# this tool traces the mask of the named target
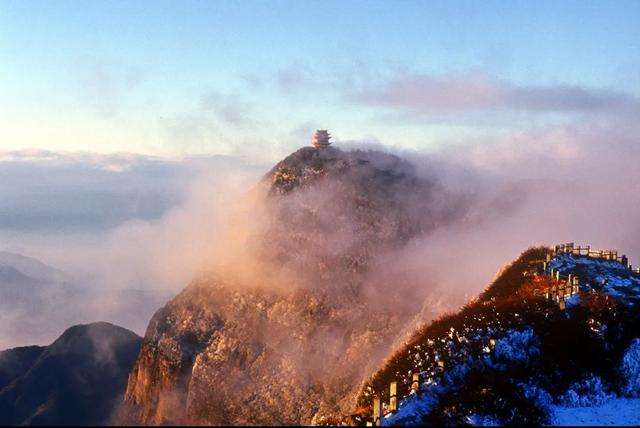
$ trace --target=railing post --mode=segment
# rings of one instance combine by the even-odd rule
[[[374,396],[373,401],[373,425],[376,426],[381,426],[382,420],[382,402],[380,397],[378,396]]]
[[[397,383],[398,382],[394,381],[390,383],[390,395],[389,408],[390,412],[396,412],[398,407],[397,396]]]
[[[412,392],[417,394],[419,390],[420,386],[420,375],[419,373],[415,373],[412,375],[412,379],[411,390]]]

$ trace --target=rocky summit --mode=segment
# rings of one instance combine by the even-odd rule
[[[413,239],[453,220],[464,212],[464,202],[432,181],[418,176],[410,164],[395,156],[374,151],[342,151],[333,147],[319,148],[308,147],[298,150],[276,165],[254,189],[259,204],[250,211],[258,223],[242,246],[242,257],[229,269],[220,269],[201,275],[156,314],[148,326],[139,357],[131,373],[119,422],[141,424],[306,424],[323,422],[352,408],[361,380],[387,355],[394,340],[416,316],[424,303],[424,296],[406,299],[415,289],[409,278],[396,278],[395,282],[381,274],[390,255]],[[242,275],[247,269],[260,274]],[[394,304],[401,294],[404,304]]]

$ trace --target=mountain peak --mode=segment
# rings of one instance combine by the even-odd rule
[[[98,354],[106,349],[116,348],[122,344],[139,341],[140,337],[133,332],[125,328],[106,322],[95,322],[87,324],[81,324],[70,327],[48,347],[47,354],[61,353]]]
[[[286,193],[296,187],[314,183],[318,178],[326,176],[348,180],[358,176],[374,180],[371,184],[376,184],[375,179],[385,176],[389,179],[399,179],[408,175],[415,176],[415,170],[412,165],[395,155],[373,150],[364,150],[344,151],[335,147],[324,147],[320,149],[313,147],[302,147],[275,165],[270,172],[265,175],[264,181],[271,184],[274,192]]]

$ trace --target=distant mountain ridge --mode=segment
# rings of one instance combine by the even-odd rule
[[[19,254],[5,251],[0,251],[0,267],[12,267],[30,277],[35,279],[59,282],[69,281],[69,276],[65,272],[50,266],[36,259]]]
[[[31,343],[41,344],[51,340],[65,328],[80,321],[78,314],[82,306],[72,304],[74,297],[79,294],[79,290],[70,280],[69,276],[60,270],[47,265],[33,258],[0,250],[0,348],[10,347],[16,344]],[[59,310],[64,306],[66,310]]]
[[[151,315],[154,310],[168,299],[165,293],[152,289],[143,290],[98,288],[91,284],[81,283],[62,270],[52,267],[34,258],[5,251],[0,251],[0,349],[27,344],[48,344],[63,330],[71,325],[91,322],[101,318],[115,322],[142,332],[148,320],[145,314]],[[106,302],[109,310],[101,310]]]

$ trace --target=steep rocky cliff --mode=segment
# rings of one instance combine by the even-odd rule
[[[257,221],[241,246],[240,260],[196,278],[184,291],[155,314],[146,332],[141,352],[131,374],[119,422],[146,424],[179,423],[216,424],[310,424],[351,409],[362,377],[380,363],[403,327],[419,313],[426,297],[411,277],[392,279],[384,275],[388,256],[414,238],[464,213],[464,201],[447,193],[434,182],[417,176],[411,165],[395,156],[369,151],[344,152],[334,148],[302,148],[275,166],[254,190],[259,202],[250,211]]]

